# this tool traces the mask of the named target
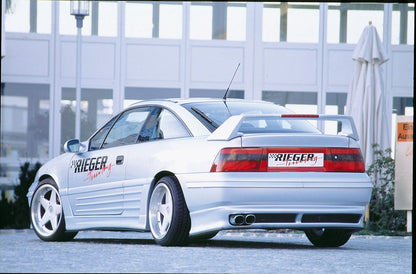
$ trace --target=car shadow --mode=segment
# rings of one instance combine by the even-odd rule
[[[196,247],[213,247],[218,248],[216,247],[225,248],[243,248],[264,249],[315,249],[315,247],[307,244],[294,243],[286,242],[271,242],[265,241],[247,240],[238,240],[216,239],[215,238],[208,240],[201,240],[189,243],[189,246]]]
[[[203,240],[193,241],[184,246],[186,247],[199,248],[230,248],[234,249],[238,248],[251,249],[319,249],[309,244],[294,243],[286,242],[271,242],[265,241],[247,240],[240,240],[216,239],[214,238],[209,240]],[[74,242],[82,243],[111,244],[138,245],[157,245],[153,239],[121,238],[76,238],[71,241]]]
[[[152,245],[156,244],[154,240],[152,239],[135,239],[121,238],[123,239],[117,238],[76,238],[70,241],[72,242],[87,243],[108,244],[122,244],[129,245],[127,244],[134,245]]]

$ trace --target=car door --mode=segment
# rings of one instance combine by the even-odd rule
[[[149,114],[152,108],[148,107],[127,110],[111,120],[90,139],[87,152],[75,154],[71,160],[68,178],[69,187],[68,192],[72,210],[74,215],[109,215],[120,214],[124,211],[123,202],[124,197],[123,188],[123,184],[126,169],[125,160],[126,155],[131,149],[131,145],[136,143],[139,133]]]
[[[168,170],[173,164],[170,159],[164,159],[164,155],[169,154],[170,149],[176,145],[175,140],[181,138],[190,137],[191,135],[189,131],[180,119],[169,110],[159,107],[155,107],[151,112],[141,130],[134,153],[129,153],[126,158],[126,179],[124,183],[124,202],[125,214],[131,216],[138,216],[138,225],[144,227],[146,223],[147,204],[150,184],[157,173],[163,170]]]

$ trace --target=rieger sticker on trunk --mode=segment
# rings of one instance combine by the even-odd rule
[[[268,153],[268,166],[271,167],[324,167],[324,153]]]

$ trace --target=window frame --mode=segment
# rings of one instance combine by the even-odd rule
[[[118,114],[112,118],[103,126],[94,133],[88,140],[88,151],[93,151],[97,150],[106,149],[106,147],[102,147],[109,134],[122,115],[129,111],[148,108],[150,109],[149,114],[153,111],[152,106],[139,106],[141,107],[128,108]],[[91,145],[92,139],[96,137],[99,132],[110,123],[112,123],[113,121],[113,123],[109,128],[106,133],[105,136],[98,149],[95,149],[91,150]],[[145,120],[145,121],[143,125],[146,124],[149,115],[148,115]],[[139,132],[139,136],[140,135],[142,128],[141,128]],[[134,143],[137,143],[137,139],[136,142]],[[112,147],[107,147],[110,148]]]
[[[131,143],[134,144],[160,140],[169,140],[181,138],[193,137],[193,135],[184,121],[172,110],[168,108],[163,106],[153,105],[144,105],[142,106],[137,106],[128,108],[113,117],[92,135],[88,140],[88,151],[94,151],[108,148],[112,148],[114,146],[108,147],[103,147],[103,144],[107,138],[112,129],[116,125],[120,118],[123,114],[129,111],[141,109],[150,109],[149,113],[144,122],[139,132],[135,143]],[[164,110],[171,114],[174,117],[187,133],[187,136],[175,137],[173,138],[151,139],[144,141],[140,141],[140,137],[145,127],[149,122],[152,113],[157,112],[157,119],[160,119],[160,115]],[[100,132],[104,128],[111,123],[113,124],[107,129],[107,131],[98,149],[91,149],[91,145],[92,141]]]
[[[161,110],[159,114],[159,119],[163,118],[161,116],[165,110],[166,112],[166,113],[172,116],[184,130],[185,131],[187,135],[185,136],[173,137],[167,138],[163,138],[163,140],[169,140],[182,138],[193,137],[189,129],[183,121],[172,111],[166,108],[161,108]]]
[[[150,139],[145,141],[141,141],[139,140],[142,133],[143,128],[145,128],[147,124],[150,121],[146,120],[139,134],[138,138],[137,143],[141,143],[154,141],[161,140],[169,140],[181,138],[194,137],[193,135],[184,121],[171,109],[167,107],[159,105],[151,105],[156,109],[152,111],[158,111],[157,120],[161,119],[160,118],[160,116],[164,110],[168,111],[171,115],[172,114],[175,118],[187,132],[188,136],[179,137],[164,139],[166,138],[158,139]],[[149,119],[150,115],[148,118]]]

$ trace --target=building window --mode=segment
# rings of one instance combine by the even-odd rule
[[[182,38],[182,4],[159,4],[159,33],[158,37],[161,38],[179,39]]]
[[[92,14],[91,12],[92,25],[91,34],[100,36],[117,37],[118,16],[117,15],[118,5],[116,1],[92,1]]]
[[[370,20],[375,27],[382,41],[383,39],[383,26],[384,4],[362,3],[329,3],[328,6],[327,29],[327,43],[348,43],[353,44],[357,43],[365,26],[369,24]]]
[[[33,162],[39,161],[44,162],[49,158],[49,111],[50,107],[49,92],[49,85],[43,84],[33,84],[1,83],[1,90],[1,156],[0,177],[7,177],[13,179],[18,179],[19,167],[23,160],[27,160]]]
[[[287,108],[299,114],[317,114],[317,92],[292,92],[270,91],[262,91],[262,100],[269,101]]]
[[[345,109],[347,97],[347,93],[332,93],[328,92],[327,94],[326,92],[326,97],[325,114],[337,115],[341,115],[345,114]]]
[[[263,42],[287,42],[310,43],[318,43],[319,39],[319,17],[320,7],[319,3],[298,3],[290,2],[292,3],[285,2],[269,3],[265,2],[263,10]]]
[[[393,113],[399,115],[413,116],[414,112],[413,98],[411,97],[393,97]]]
[[[244,41],[246,38],[246,3],[230,2],[192,2],[190,10],[190,39],[201,40],[221,40]]]
[[[149,3],[141,3],[127,2],[125,10],[125,37],[131,37],[150,38],[154,36],[152,34],[153,30],[153,4]]]
[[[5,22],[5,29],[7,32],[40,33],[44,33],[48,34],[51,33],[51,9],[52,1],[38,1],[16,0],[8,0],[6,5]]]
[[[414,45],[414,23],[415,25],[414,10],[415,4],[413,3],[409,4],[405,3],[399,4],[393,4],[392,21],[392,35],[391,44],[405,44]]]
[[[227,40],[234,41],[242,41],[246,40],[246,8],[245,4],[243,5],[239,5],[235,3],[229,3],[227,10],[227,27],[226,36]]]
[[[113,110],[112,89],[83,89],[81,91],[81,128],[80,132],[81,136],[81,141],[87,140],[94,132],[108,121],[113,114],[112,108]],[[61,113],[61,150],[63,153],[63,145],[66,141],[75,137],[75,125],[76,97],[76,92],[75,88],[62,88]]]
[[[123,107],[126,108],[136,102],[140,100],[159,99],[176,98],[180,98],[180,88],[156,88],[134,87],[125,87],[125,94]]]
[[[153,2],[126,2],[125,21],[125,37],[142,38],[151,38],[174,39],[182,39],[182,2],[159,2],[155,1]]]
[[[212,39],[212,5],[202,5],[200,4],[196,5],[196,3],[192,3],[190,10],[190,38],[193,39],[204,40],[208,40]]]
[[[223,98],[225,94],[226,90],[205,89],[190,89],[190,98],[205,98],[203,97],[212,98]],[[229,90],[227,94],[227,98],[235,98],[244,99],[244,90]]]
[[[300,92],[294,91],[290,92],[272,91],[262,91],[262,100],[272,102],[281,106],[285,107],[290,110],[298,114],[317,114],[317,92]],[[317,127],[317,121],[309,121],[316,127]]]
[[[328,92],[327,94],[326,92],[326,97],[325,114],[334,115],[342,115],[345,113],[345,109],[347,97],[347,93],[332,93]],[[337,133],[341,131],[341,126],[338,122],[334,121],[324,121],[323,128],[325,133],[328,134],[332,134],[336,135]]]

